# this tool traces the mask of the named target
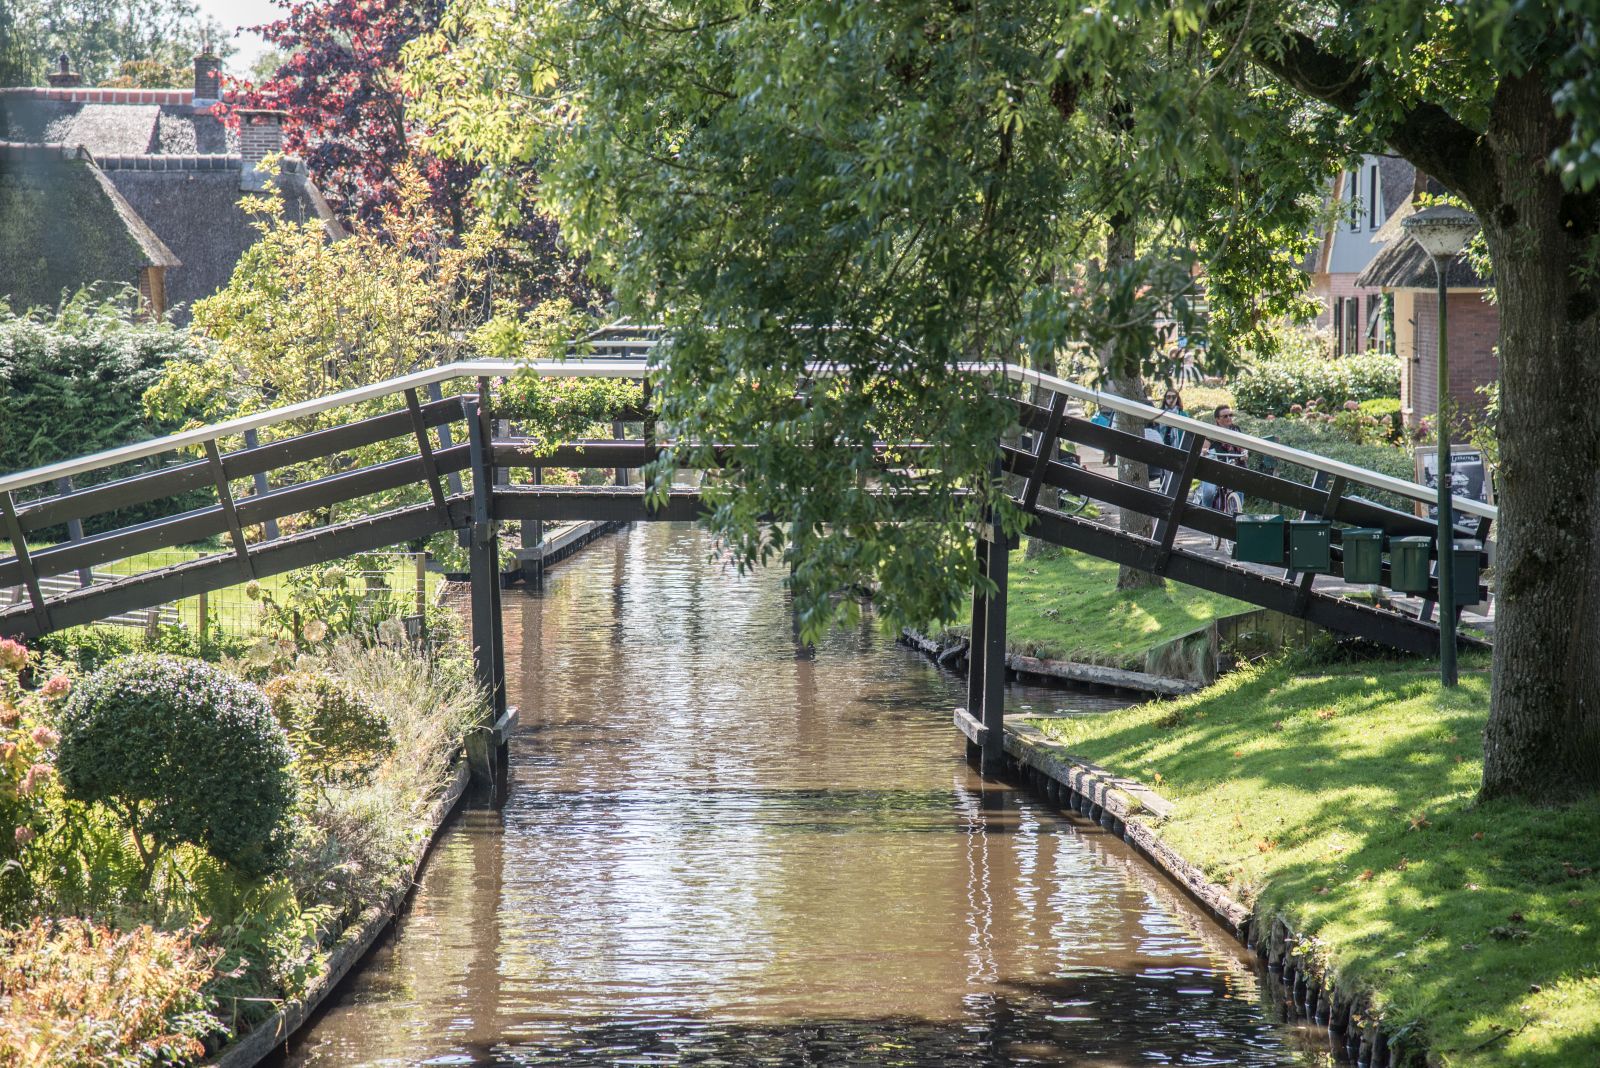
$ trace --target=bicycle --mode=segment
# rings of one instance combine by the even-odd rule
[[[1242,492],[1218,485],[1215,497],[1209,505],[1203,498],[1203,486],[1197,486],[1190,498],[1190,503],[1202,507],[1208,507],[1220,512],[1231,520],[1236,518],[1243,511],[1244,499]],[[1204,455],[1208,458],[1237,467],[1246,467],[1247,455],[1241,450],[1225,450],[1207,449]],[[1232,553],[1232,541],[1217,533],[1213,540],[1213,549]]]

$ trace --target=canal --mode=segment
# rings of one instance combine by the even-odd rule
[[[467,811],[442,835],[412,904],[396,928],[286,1053],[284,1065],[1322,1065],[1327,1044],[1279,1023],[1252,959],[1117,839],[1032,797],[983,782],[966,766],[949,711],[963,700],[961,683],[866,625],[809,650],[797,642],[778,572],[742,576],[713,558],[710,539],[688,527],[652,523],[598,542],[555,570],[543,593],[506,595],[508,666],[523,721],[512,744],[513,790],[502,812]],[[1097,711],[1106,699],[1013,686],[1012,709]]]

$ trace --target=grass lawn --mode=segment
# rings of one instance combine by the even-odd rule
[[[1553,810],[1504,801],[1476,805],[1490,687],[1486,656],[1465,658],[1459,690],[1441,693],[1433,663],[1413,661],[1249,668],[1184,701],[1141,706],[1095,718],[1040,721],[1076,754],[1149,783],[1177,806],[1160,831],[1163,839],[1265,916],[1283,915],[1294,930],[1310,937],[1339,985],[1370,990],[1391,1031],[1412,1024],[1442,1065],[1512,1065],[1554,1068],[1600,1063],[1600,800]]]
[[[1022,549],[1012,554],[1007,612],[1008,647],[1014,652],[1040,657],[1138,669],[1144,667],[1144,655],[1150,648],[1202,626],[1220,616],[1251,609],[1250,604],[1169,581],[1163,589],[1117,591],[1117,564],[1062,549],[1057,555],[1027,560]]]

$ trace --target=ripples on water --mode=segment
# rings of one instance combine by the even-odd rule
[[[867,628],[833,636],[814,652],[797,643],[778,573],[742,577],[710,560],[710,541],[688,527],[643,526],[596,544],[559,568],[542,594],[505,596],[509,668],[523,723],[512,745],[513,791],[503,812],[467,812],[440,841],[404,922],[286,1056],[290,1065],[710,1065],[1317,1064],[1307,1039],[1269,1020],[1256,975],[1236,946],[1120,844],[1095,826],[1050,812],[1042,803],[980,780],[966,767],[948,710],[962,699],[960,682]],[[1104,709],[1106,700],[1020,686],[1008,691],[1015,710]]]

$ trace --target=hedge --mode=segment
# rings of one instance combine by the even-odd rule
[[[1230,384],[1237,411],[1259,416],[1288,414],[1293,405],[1319,400],[1324,411],[1343,406],[1348,401],[1360,402],[1398,397],[1400,386],[1400,362],[1397,356],[1369,354],[1332,359],[1296,357],[1265,360],[1241,372]]]
[[[1400,446],[1354,443],[1323,425],[1292,418],[1270,420],[1241,415],[1236,421],[1237,428],[1246,433],[1270,438],[1280,444],[1408,481],[1415,480],[1414,461],[1409,450]],[[1412,512],[1412,501],[1397,495],[1364,487],[1351,487],[1349,494],[1407,512]],[[1314,481],[1315,471],[1298,465],[1278,462],[1275,473],[1281,477],[1309,484]],[[1249,466],[1256,469],[1264,469],[1263,457],[1252,453]],[[1263,510],[1255,506],[1261,502],[1247,502],[1246,510]]]

